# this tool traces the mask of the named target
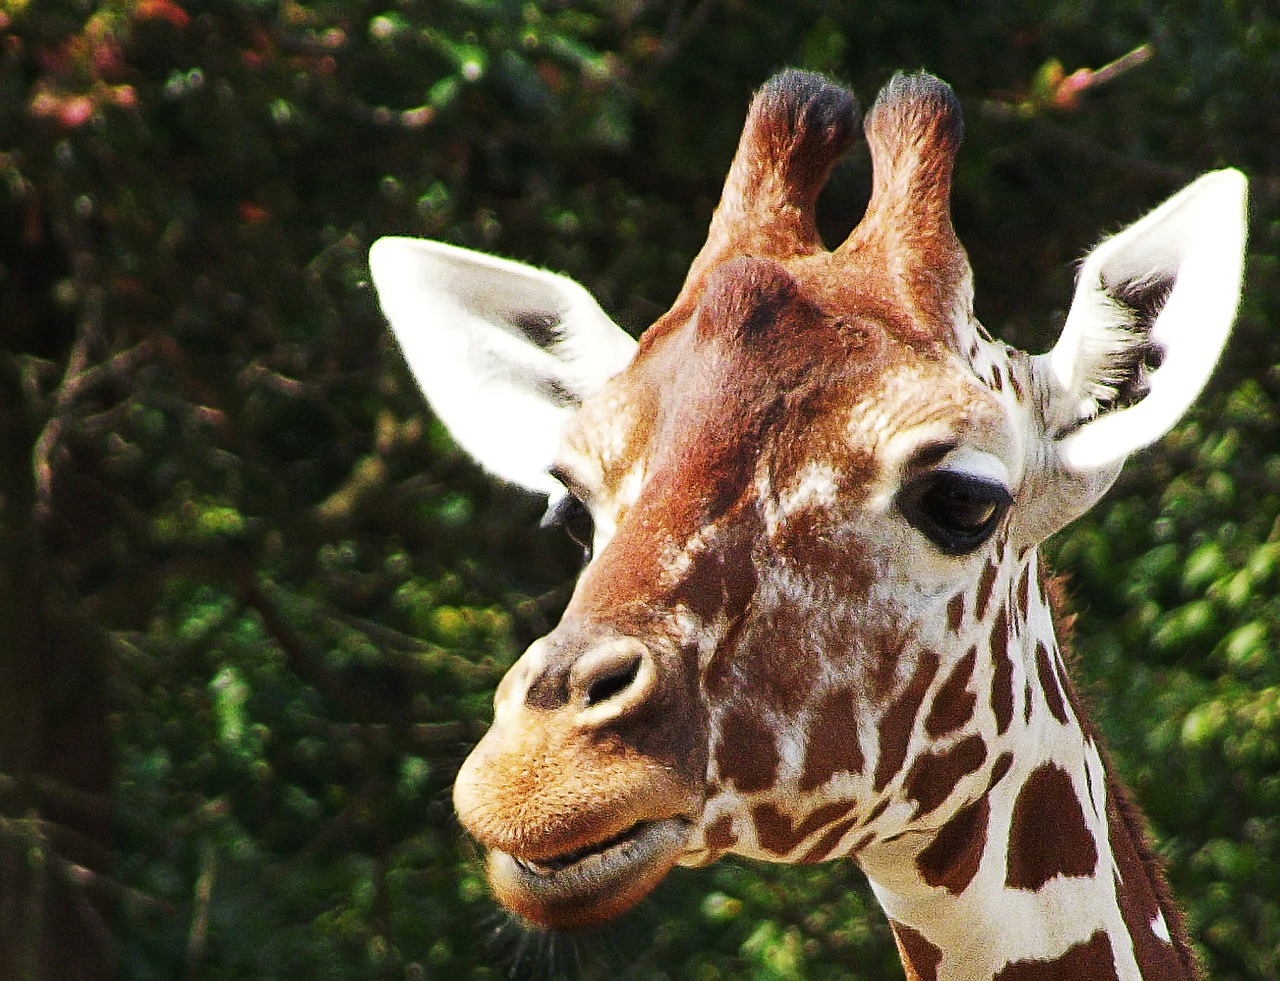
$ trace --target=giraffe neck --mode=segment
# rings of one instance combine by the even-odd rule
[[[1044,586],[1033,590],[1038,562],[1033,552],[1006,578],[996,561],[987,596],[971,596],[967,612],[987,638],[991,715],[996,731],[988,733],[986,792],[939,810],[927,830],[909,832],[865,848],[857,857],[891,922],[908,979],[1092,979],[1185,979],[1199,976],[1183,927],[1146,840],[1141,820],[1095,739],[1072,688],[1054,634],[1053,615]],[[974,637],[961,617],[953,617],[956,635]],[[989,690],[975,673],[975,690]]]
[[[1015,766],[987,796],[961,810],[932,837],[909,835],[859,856],[881,904],[891,921],[909,979],[1077,979],[1129,981],[1142,978],[1194,978],[1196,974],[1177,913],[1167,903],[1158,871],[1148,865],[1150,852],[1128,816],[1120,787],[1106,771],[1097,749],[1082,739],[1076,767],[1064,767],[1060,759],[1030,767]],[[1065,792],[1083,787],[1078,808]]]

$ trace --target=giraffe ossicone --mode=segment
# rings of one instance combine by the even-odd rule
[[[1127,456],[1172,428],[1210,376],[1240,296],[1245,228],[1245,179],[1234,170],[1208,174],[1086,258],[1061,338],[1049,353],[1033,357],[993,340],[973,317],[971,270],[950,221],[950,174],[963,129],[952,90],[930,75],[895,76],[866,116],[874,185],[868,211],[843,245],[828,252],[815,230],[813,204],[834,163],[856,138],[858,115],[851,95],[816,75],[791,71],[772,79],[755,98],[707,238],[674,305],[634,343],[577,284],[548,272],[436,243],[394,238],[375,242],[369,262],[384,312],[427,399],[464,448],[494,474],[552,498],[551,514],[593,524],[592,553],[559,624],[521,657],[496,690],[494,724],[461,768],[454,791],[460,820],[489,853],[490,881],[501,903],[530,922],[557,929],[591,926],[634,905],[675,865],[701,866],[728,852],[788,863],[852,857],[866,873],[891,922],[909,978],[1139,978],[1195,976],[1194,957],[1133,808],[1110,769],[1070,684],[1036,547],[1104,494]]]

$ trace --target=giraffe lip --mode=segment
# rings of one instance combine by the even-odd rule
[[[596,924],[626,910],[654,887],[684,852],[692,823],[681,816],[637,823],[613,837],[554,856],[531,860],[494,850],[489,857],[489,880],[503,904],[532,922],[555,929],[578,929]]]
[[[570,872],[606,872],[616,866],[631,866],[643,864],[661,852],[678,848],[682,849],[689,832],[690,823],[681,817],[652,821],[641,821],[610,838],[563,853],[535,860],[509,856],[528,875],[548,879]]]

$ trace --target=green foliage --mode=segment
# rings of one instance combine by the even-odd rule
[[[475,855],[452,818],[449,791],[456,767],[484,727],[492,685],[522,646],[554,624],[575,565],[572,546],[536,531],[536,503],[492,485],[460,456],[424,407],[388,341],[365,280],[364,251],[379,233],[423,234],[532,261],[581,278],[620,320],[638,330],[666,308],[703,236],[752,89],[787,63],[833,73],[868,99],[894,69],[926,66],[956,85],[969,118],[954,211],[977,272],[979,312],[992,330],[1025,347],[1048,343],[1071,292],[1071,261],[1097,238],[1209,167],[1232,163],[1253,174],[1252,252],[1240,328],[1212,389],[1188,424],[1132,464],[1105,505],[1060,536],[1052,551],[1082,613],[1074,643],[1099,723],[1149,816],[1214,978],[1280,975],[1280,333],[1280,249],[1275,120],[1280,117],[1280,23],[1258,5],[1187,0],[1170,3],[732,3],[293,0],[106,0],[98,5],[12,1],[0,5],[0,637],[0,817],[49,889],[0,894],[0,910],[51,895],[78,913],[44,938],[124,977],[504,977],[558,973],[681,978],[881,978],[898,970],[889,932],[855,869],[840,864],[791,870],[730,862],[676,875],[628,921],[576,942],[528,937],[495,914]],[[866,193],[866,157],[853,154],[820,204],[820,227],[832,239],[846,231]],[[1146,49],[1133,66],[1110,75],[1104,66]]]

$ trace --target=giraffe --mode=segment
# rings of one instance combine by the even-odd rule
[[[1096,248],[1085,259],[1059,340],[1035,357],[998,342],[974,319],[971,267],[951,225],[949,194],[963,120],[951,88],[926,73],[894,76],[864,119],[874,184],[865,215],[843,244],[829,252],[815,231],[814,200],[859,128],[853,95],[820,76],[790,70],[757,92],[704,245],[671,309],[633,342],[573,280],[519,263],[413,238],[381,238],[370,251],[373,284],[413,375],[454,438],[494,475],[548,497],[547,523],[563,524],[587,558],[559,625],[528,648],[496,688],[494,723],[458,772],[453,799],[462,824],[487,851],[488,878],[498,901],[523,920],[554,930],[587,928],[634,906],[674,865],[702,866],[729,852],[780,863],[854,859],[887,914],[908,979],[1194,978],[1198,965],[1137,811],[1113,771],[1072,685],[1055,628],[1055,593],[1039,559],[1039,544],[1102,497],[1128,456],[1171,429],[1207,381],[1233,321],[1243,274],[1246,180],[1236,171],[1211,172]]]

